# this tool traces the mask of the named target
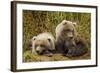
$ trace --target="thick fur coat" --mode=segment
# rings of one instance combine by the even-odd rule
[[[87,45],[84,39],[80,37],[76,30],[75,26],[78,25],[74,22],[68,21],[67,20],[63,20],[60,24],[58,24],[55,31],[56,33],[56,46],[57,50],[63,54],[65,56],[80,56],[84,54],[88,51]]]

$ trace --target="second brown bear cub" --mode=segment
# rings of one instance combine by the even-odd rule
[[[76,23],[70,21],[64,20],[59,24],[58,24],[55,31],[56,33],[56,46],[57,50],[65,56],[71,57],[72,56],[80,56],[88,52],[87,44],[86,44],[84,40],[80,37],[79,36],[77,33],[76,28],[75,30]]]

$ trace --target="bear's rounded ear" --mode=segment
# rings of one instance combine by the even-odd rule
[[[33,38],[29,40],[29,47],[32,48],[32,43],[35,39],[36,41],[36,36],[33,37]]]
[[[73,25],[76,26],[78,24],[75,22],[73,22]]]
[[[30,40],[36,40],[36,36],[35,36]]]
[[[63,25],[67,24],[67,20],[63,20],[62,23]]]
[[[66,22],[68,20],[64,20],[61,22]]]

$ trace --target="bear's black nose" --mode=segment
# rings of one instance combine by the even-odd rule
[[[36,52],[39,53],[40,53],[38,49]]]
[[[40,55],[41,55],[43,54],[44,53],[38,50],[36,52]]]
[[[70,37],[71,40],[73,37]]]

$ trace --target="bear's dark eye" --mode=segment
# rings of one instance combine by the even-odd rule
[[[68,29],[65,31],[69,32],[72,30]]]
[[[45,47],[45,45],[40,45],[41,47]]]
[[[48,38],[48,41],[51,42],[51,39]]]
[[[70,29],[66,29],[66,30],[63,31],[65,32],[70,32],[71,30]]]
[[[63,31],[65,32],[72,32],[74,31],[70,29],[66,29],[66,30]]]

